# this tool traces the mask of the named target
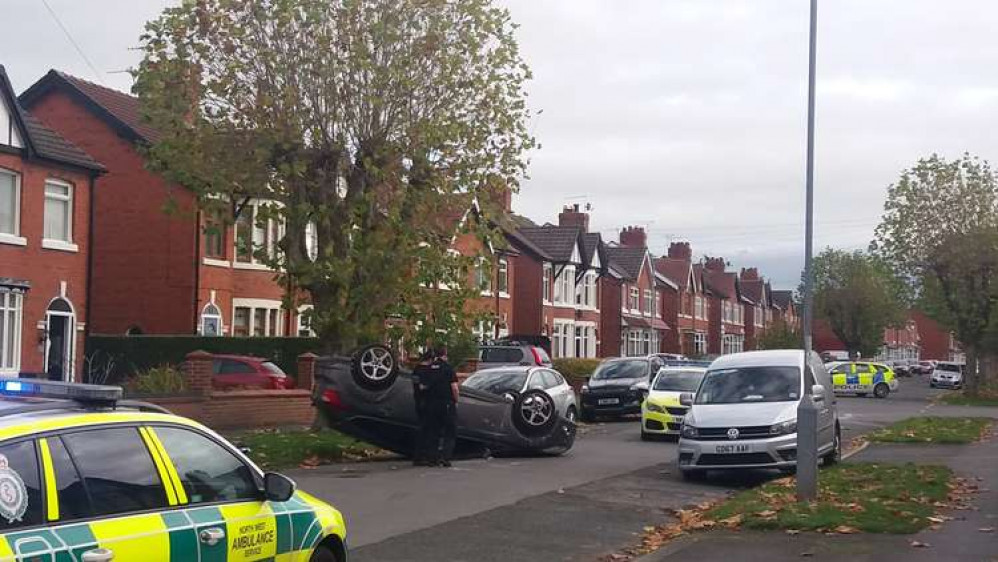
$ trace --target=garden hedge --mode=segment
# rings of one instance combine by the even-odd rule
[[[138,373],[162,365],[180,365],[188,353],[198,350],[221,354],[250,355],[270,359],[291,376],[297,375],[297,356],[307,352],[317,353],[321,346],[318,338],[282,337],[221,337],[199,336],[113,336],[93,335],[88,338],[86,344],[86,359],[83,366],[84,375],[88,381],[112,384],[119,384]]]
[[[573,380],[589,378],[601,362],[600,359],[561,358],[553,360],[553,365],[555,369],[568,379]]]

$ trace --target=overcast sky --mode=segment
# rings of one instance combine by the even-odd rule
[[[540,222],[555,221],[562,204],[592,204],[592,227],[613,240],[623,225],[645,226],[653,253],[663,253],[671,240],[690,240],[696,255],[723,255],[737,267],[756,266],[779,287],[795,287],[802,264],[807,41],[807,0],[503,0],[519,23],[521,48],[536,77],[529,87],[533,109],[543,111],[531,125],[543,148],[532,154],[531,177],[514,201],[514,209]],[[865,247],[879,218],[888,185],[920,156],[936,152],[952,157],[966,151],[991,159],[998,155],[998,136],[993,131],[998,115],[998,40],[998,3],[966,0],[825,0],[820,6],[816,194],[816,246]],[[20,92],[53,67],[127,91],[131,79],[122,71],[138,63],[137,40],[144,22],[170,3],[164,0],[47,0],[96,70],[89,67],[40,0],[2,0],[2,10],[9,23],[0,36],[0,59]]]

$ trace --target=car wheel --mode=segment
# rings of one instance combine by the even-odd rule
[[[570,421],[575,422],[577,418],[577,411],[575,406],[569,406],[566,412],[566,418]]]
[[[878,383],[874,388],[874,396],[879,399],[884,399],[890,394],[890,390],[889,386],[885,383]]]
[[[842,455],[841,432],[840,428],[836,425],[833,448],[823,459],[824,466],[831,466],[836,464],[841,461]]]
[[[353,379],[361,388],[371,391],[378,391],[390,388],[398,377],[398,363],[392,351],[383,345],[374,344],[365,346],[356,351],[353,356],[351,372]]]
[[[312,554],[309,559],[309,562],[340,562],[335,553],[323,546],[319,546]]]
[[[544,390],[532,389],[523,393],[514,401],[512,411],[512,420],[517,429],[525,435],[530,436],[541,435],[549,431],[557,422],[557,410],[553,400]]]

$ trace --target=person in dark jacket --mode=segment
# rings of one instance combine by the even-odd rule
[[[428,350],[421,354],[415,367],[412,372],[413,396],[418,426],[414,450],[413,465],[418,466],[431,466],[435,460],[435,456],[431,457],[427,456],[429,434],[432,429],[426,406],[426,388],[425,384],[429,382],[432,367],[435,357],[433,350]]]
[[[419,452],[416,457],[421,461],[440,466],[449,467],[455,445],[456,433],[456,411],[459,393],[458,383],[455,370],[447,361],[447,348],[440,347],[435,350],[433,363],[420,370],[419,381],[423,403],[423,419],[425,423],[420,424]]]

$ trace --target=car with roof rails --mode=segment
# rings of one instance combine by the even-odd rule
[[[738,353],[722,356],[712,363],[695,393],[685,393],[680,402],[689,408],[684,418],[678,450],[678,468],[685,479],[703,478],[711,471],[725,470],[776,469],[786,472],[795,472],[797,461],[797,411],[808,384],[818,411],[818,453],[826,465],[839,462],[842,450],[841,429],[830,377],[818,353],[807,354],[802,350],[769,350]]]
[[[349,435],[405,456],[412,456],[419,422],[416,412],[412,371],[400,366],[392,350],[382,344],[362,346],[349,356],[326,356],[318,360],[312,399],[322,423]],[[541,379],[544,388],[528,388],[519,393],[497,392],[490,388],[479,389],[467,384],[459,386],[455,456],[464,458],[498,455],[540,454],[561,455],[572,448],[576,434],[576,422],[561,414],[559,396],[553,393],[563,385],[553,378],[549,388],[546,374]],[[541,373],[555,372],[545,367]]]
[[[549,368],[553,366],[552,360],[543,347],[526,343],[514,342],[484,345],[479,346],[478,359],[478,365],[480,369],[491,368],[501,366],[540,366]]]
[[[205,426],[152,404],[123,400],[120,387],[25,379],[0,379],[0,561],[51,560],[173,562],[197,560],[298,560],[314,562],[347,562],[346,531],[343,516],[335,508],[300,490],[287,476],[261,470],[237,448]]]

